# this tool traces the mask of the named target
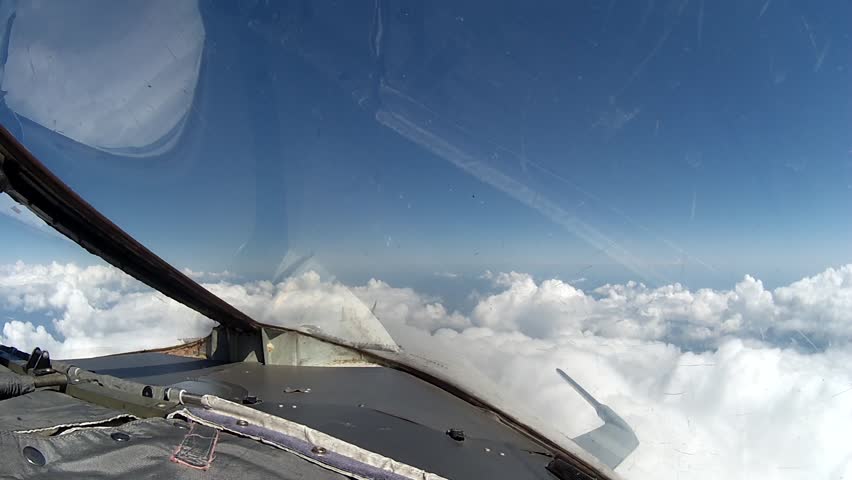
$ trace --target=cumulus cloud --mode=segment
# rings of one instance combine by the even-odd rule
[[[277,283],[261,281],[238,284],[224,282],[203,284],[206,288],[259,322],[296,329],[335,339],[345,339],[354,344],[375,348],[396,350],[396,345],[371,308],[353,294],[346,286],[334,281],[324,281],[319,274],[312,270]]]
[[[664,341],[690,349],[714,348],[730,337],[757,339],[774,344],[793,343],[810,350],[822,350],[833,342],[842,341],[852,334],[852,264],[835,269],[830,268],[819,274],[771,291],[764,288],[761,281],[747,275],[730,290],[701,289],[692,291],[679,284],[652,288],[637,282],[602,286],[588,293],[560,280],[550,279],[537,282],[529,275],[513,272],[488,275],[502,291],[482,299],[471,314],[475,324],[501,331],[520,331],[532,337],[545,338],[567,332],[581,332],[611,338],[629,338]]]
[[[30,265],[19,262],[12,265],[0,266],[0,306],[6,311],[41,314],[57,337],[42,325],[16,320],[5,323],[0,341],[28,350],[38,345],[51,351],[55,357],[80,357],[170,346],[188,338],[197,338],[208,334],[214,322],[151,289],[111,266],[78,267],[73,264]],[[185,273],[200,278],[219,278],[216,282],[202,285],[260,322],[298,329],[334,339],[347,339],[353,343],[380,349],[396,349],[396,344],[369,308],[342,284],[322,280],[314,271],[276,284],[264,281],[235,284],[221,279],[234,277],[226,273],[213,274],[185,269]]]
[[[3,324],[0,342],[26,350],[39,346],[50,351],[55,358],[65,358],[102,355],[124,351],[157,348],[177,344],[183,339],[200,337],[208,333],[214,323],[201,315],[149,288],[116,269],[108,266],[93,266],[82,268],[72,264],[31,265],[19,263],[0,266],[0,307],[10,313],[13,319]],[[16,312],[38,316],[53,332],[43,325],[14,319]]]
[[[747,276],[729,290],[690,290],[678,284],[652,288],[639,283],[606,285],[588,292],[556,279],[537,280],[523,272],[489,273],[495,291],[481,297],[470,313],[448,311],[439,300],[376,279],[352,288],[310,270],[277,283],[217,280],[204,286],[260,321],[293,327],[314,325],[320,332],[358,339],[377,335],[375,319],[409,353],[426,356],[438,365],[466,364],[477,373],[456,376],[466,382],[480,376],[496,384],[505,400],[527,407],[566,436],[576,436],[600,424],[593,411],[553,372],[557,366],[567,371],[595,396],[615,409],[635,429],[641,445],[618,469],[626,478],[697,479],[740,478],[848,478],[852,473],[852,453],[844,437],[852,425],[852,348],[844,341],[852,332],[852,266],[843,266],[770,291],[757,279]],[[98,354],[175,343],[178,338],[204,335],[212,323],[138,284],[111,267],[78,268],[72,265],[17,265],[0,266],[0,301],[7,312],[45,313],[54,331],[23,321],[7,321],[0,340],[29,348],[35,345],[74,354]]]
[[[849,351],[830,349],[816,355],[729,339],[715,350],[696,354],[662,342],[565,335],[546,340],[531,338],[517,332],[497,332],[482,328],[442,336],[441,341],[464,349],[466,358],[510,394],[549,422],[558,422],[565,433],[574,436],[598,426],[594,416],[553,373],[556,366],[565,369],[600,400],[611,406],[632,426],[640,440],[639,448],[616,469],[626,478],[753,479],[842,478],[852,472],[852,452],[844,438],[852,423],[852,411],[848,408],[852,387]]]
[[[395,288],[380,280],[371,279],[365,286],[352,288],[352,292],[366,304],[375,305],[374,312],[379,319],[392,330],[395,325],[403,324],[415,327],[430,332],[443,328],[462,329],[472,326],[469,319],[458,312],[449,312],[437,299],[422,295],[409,288]]]

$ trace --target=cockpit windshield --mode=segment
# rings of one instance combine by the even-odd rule
[[[610,408],[634,430],[639,445],[627,459],[598,458],[626,478],[802,478],[842,478],[852,474],[852,451],[842,439],[851,426],[852,336],[852,142],[850,3],[841,2],[658,0],[593,2],[239,1],[93,1],[82,3],[2,2],[0,42],[0,123],[62,180],[120,227],[218,297],[257,322],[294,329],[409,365],[484,399],[552,438],[572,439],[585,448],[582,435],[605,423]],[[68,358],[164,347],[206,336],[214,323],[79,249],[10,197],[0,194],[0,233],[7,247],[0,254],[0,343],[49,347],[54,355]]]

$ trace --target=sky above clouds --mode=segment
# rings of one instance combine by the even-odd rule
[[[619,469],[627,478],[851,478],[852,454],[842,436],[851,427],[852,225],[849,221],[852,202],[852,65],[849,2],[720,1],[540,2],[533,6],[509,2],[312,2],[297,8],[289,3],[117,2],[103,0],[67,7],[38,2],[0,5],[1,123],[74,190],[156,253],[255,319],[391,350],[463,351],[473,369],[574,436],[598,421],[553,371],[562,367],[634,426],[642,445]],[[166,346],[207,334],[213,323],[89,255],[0,193],[0,342],[26,349],[39,345],[58,357],[86,356]]]
[[[611,4],[547,2],[533,9],[510,4],[484,8],[475,1],[425,7],[391,7],[382,55],[382,88],[376,89],[376,47],[370,45],[373,2],[353,2],[339,9],[319,1],[312,11],[295,11],[282,4],[250,10],[186,1],[172,12],[155,4],[94,3],[67,11],[29,2],[10,9],[2,78],[5,94],[0,120],[66,182],[115,221],[167,259],[198,271],[230,271],[267,280],[288,251],[313,252],[325,267],[360,284],[375,275],[520,271],[572,280],[581,276],[597,285],[635,280],[655,285],[726,288],[751,273],[773,287],[852,261],[852,230],[845,220],[852,197],[852,147],[848,135],[852,106],[845,92],[852,80],[843,3],[807,4],[673,1]],[[45,245],[42,258],[61,260],[64,253]],[[4,263],[19,260],[13,253],[3,253]],[[62,17],[61,29],[47,28]]]

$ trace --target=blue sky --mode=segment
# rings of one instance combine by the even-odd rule
[[[6,96],[0,120],[67,183],[134,236],[177,266],[269,278],[286,252],[310,253],[330,272],[357,282],[375,276],[414,284],[437,272],[460,272],[472,277],[485,270],[517,270],[569,280],[582,276],[598,283],[635,278],[653,283],[686,282],[692,287],[728,285],[748,272],[776,285],[852,261],[849,207],[852,203],[852,109],[848,2],[698,2],[546,2],[536,7],[476,2],[428,6],[387,4],[380,62],[371,50],[373,2],[351,2],[337,10],[318,2],[309,12],[277,6],[248,11],[187,2],[164,27],[156,20],[166,13],[140,4],[60,14],[23,5],[10,23],[3,86]],[[3,216],[0,231],[7,244],[0,261],[88,261],[69,244],[41,235]],[[390,112],[430,131],[429,141],[406,137],[377,120],[377,112]],[[466,153],[471,170],[434,151],[440,141]],[[109,126],[156,109],[153,115],[106,136]],[[123,110],[110,110],[99,97],[130,98]],[[32,99],[53,97],[69,106],[58,112]],[[80,46],[107,42],[111,49],[83,51]],[[391,90],[371,94],[379,75]],[[59,32],[37,28],[65,19]],[[474,173],[496,172],[512,184]],[[93,128],[69,130],[77,118]],[[163,39],[164,44],[145,48],[148,37]],[[80,73],[106,67],[104,75]]]
[[[86,3],[0,2],[0,122],[61,178],[108,217],[178,268],[237,274],[210,278],[206,286],[265,324],[348,326],[333,319],[352,305],[378,319],[404,349],[441,362],[463,358],[499,383],[501,396],[514,392],[553,427],[571,424],[580,411],[547,373],[563,367],[634,426],[643,444],[622,470],[626,478],[670,478],[688,469],[691,478],[760,478],[811,472],[820,478],[852,472],[844,441],[852,421],[849,410],[852,261],[852,53],[851,2],[774,0],[383,1],[229,2],[94,0]],[[75,268],[102,263],[71,242],[29,223],[0,195],[0,343],[48,348],[57,359],[162,347],[209,333],[209,321],[106,268]],[[260,288],[253,280],[273,279],[281,261],[308,257],[307,266],[332,274],[339,282],[306,274]]]

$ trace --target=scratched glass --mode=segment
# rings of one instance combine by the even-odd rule
[[[143,244],[258,321],[288,326],[378,352],[452,381],[563,444],[602,424],[594,411],[554,370],[560,368],[624,419],[636,433],[640,446],[615,468],[624,478],[841,478],[852,475],[852,453],[845,435],[852,426],[852,265],[852,136],[850,2],[656,0],[592,2],[402,2],[329,0],[309,2],[2,2],[2,123],[64,181]],[[84,255],[3,195],[0,231],[10,247],[1,254],[2,342],[46,342],[68,357],[138,349],[108,332],[158,332],[148,349],[209,333],[210,322],[182,310],[121,301],[123,295],[155,295],[113,271]],[[91,275],[111,284],[85,283]]]

